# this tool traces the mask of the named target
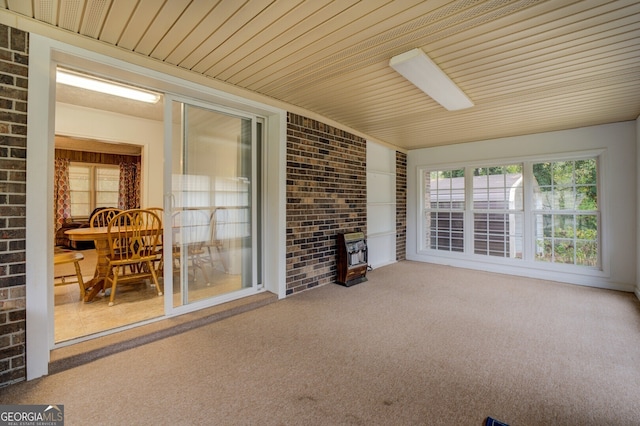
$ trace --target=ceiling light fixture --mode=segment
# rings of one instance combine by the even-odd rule
[[[72,71],[58,68],[56,78],[57,83],[68,85],[98,92],[126,98],[149,103],[157,103],[160,98],[159,94],[148,91],[123,84],[110,81]]]
[[[418,47],[407,52],[395,56],[390,60],[389,65],[408,80],[448,110],[458,110],[472,107],[474,104],[458,86]]]

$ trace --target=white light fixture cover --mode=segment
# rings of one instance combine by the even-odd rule
[[[472,107],[474,104],[458,86],[418,47],[407,52],[395,56],[391,58],[389,65],[408,80],[448,110],[458,110]]]
[[[122,84],[105,80],[95,77],[71,71],[58,68],[56,78],[57,83],[68,85],[98,92],[126,98],[149,103],[156,103],[160,98],[159,94]]]

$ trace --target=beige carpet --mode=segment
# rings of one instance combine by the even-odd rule
[[[640,302],[630,294],[403,261],[368,273],[369,281],[350,288],[330,284],[239,315],[38,380],[0,389],[1,403],[65,404],[66,425],[235,425],[481,425],[488,415],[513,425],[640,425]]]

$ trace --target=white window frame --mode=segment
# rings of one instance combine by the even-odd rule
[[[451,163],[417,166],[417,200],[421,200],[416,205],[418,238],[416,239],[417,253],[449,264],[463,266],[466,261],[500,265],[518,270],[525,268],[552,272],[567,273],[605,278],[609,273],[609,266],[606,222],[607,212],[606,195],[602,189],[602,184],[605,180],[606,169],[604,170],[606,152],[603,148],[594,150],[570,152],[546,155],[505,158],[464,163]],[[533,203],[533,164],[541,162],[573,161],[596,158],[597,163],[598,223],[598,245],[599,267],[547,262],[535,260],[535,227]],[[523,223],[523,258],[506,258],[473,253],[473,188],[472,177],[473,169],[479,167],[489,167],[513,164],[523,163],[524,214]],[[465,168],[465,190],[466,208],[464,212],[465,218],[465,249],[464,253],[437,250],[427,247],[425,239],[425,216],[426,209],[424,203],[425,184],[424,175],[432,171],[458,169]]]

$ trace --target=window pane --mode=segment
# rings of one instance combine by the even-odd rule
[[[553,219],[554,215],[546,214],[544,215],[538,215],[538,219],[540,224],[539,229],[541,230],[541,234],[546,238],[550,238],[553,237]]]
[[[86,166],[73,166],[69,165],[69,171],[70,187],[71,191],[90,191],[90,167]]]
[[[594,240],[594,242],[597,238],[598,230],[597,215],[576,215],[577,229],[577,236],[579,239]]]
[[[571,240],[555,239],[554,244],[553,258],[555,263],[562,263],[573,264],[575,252],[574,247]]]
[[[552,163],[552,185],[569,185],[574,182],[573,167],[573,161],[561,161]]]
[[[594,185],[590,186],[578,186],[576,189],[577,194],[576,197],[576,209],[581,210],[591,211],[595,211],[598,209],[597,196],[597,187]]]
[[[83,217],[88,217],[91,211],[90,206],[88,203],[72,203],[71,206],[71,216],[72,218]]]
[[[534,210],[548,210],[549,214],[535,214],[536,244],[536,259],[545,261],[590,266],[597,266],[599,261],[598,246],[598,226],[599,218],[597,196],[597,159],[539,163],[532,166],[537,185],[534,189]]]
[[[88,216],[91,209],[90,203],[91,199],[90,186],[91,181],[90,176],[91,170],[90,166],[74,165],[69,165],[69,172],[70,197],[71,207],[71,217],[74,218]]]
[[[473,187],[474,229],[474,254],[513,258],[522,258],[522,235],[523,205],[522,164],[511,164],[513,165],[480,167],[474,169]]]
[[[540,188],[545,187],[551,187],[551,163],[547,162],[545,163],[538,163],[533,165],[533,173],[534,177]]]
[[[90,201],[90,192],[86,191],[71,191],[72,205],[75,204],[84,204],[89,205]]]
[[[427,237],[427,247],[438,250],[455,251],[463,251],[464,245],[464,221],[462,212],[431,212],[429,215],[429,220],[425,222],[429,225]]]
[[[474,209],[495,209],[502,210],[518,208],[522,208],[522,164],[513,164],[515,165],[488,167],[480,167],[474,169],[473,189],[474,199]]]
[[[97,179],[96,184],[96,191],[108,191],[119,192],[119,168],[107,168],[97,167],[96,170],[96,175]]]
[[[550,214],[536,215],[537,243],[536,259],[540,260],[561,263],[574,263],[578,265],[593,266],[598,266],[598,220],[596,214],[584,215]]]
[[[581,265],[594,267],[598,266],[598,249],[596,241],[578,241],[576,244],[576,264]]]
[[[501,214],[493,213],[489,214],[485,213],[475,213],[474,218],[474,253],[478,254],[522,259],[522,227],[523,213],[507,213]]]
[[[464,184],[464,169],[456,169],[458,170],[438,171],[432,171],[426,174],[425,184],[426,208],[441,209],[457,208],[460,209],[464,208],[465,193]]]
[[[575,232],[574,219],[573,215],[554,215],[553,238],[571,238],[575,236]]]
[[[597,163],[595,159],[590,159],[586,160],[579,160],[575,162],[575,183],[581,185],[591,185],[595,186],[597,182],[597,172],[596,174]]]
[[[460,252],[464,251],[464,225],[465,191],[464,169],[453,169],[455,170],[432,171],[424,172],[425,184],[425,213],[424,217],[425,241],[425,247],[430,249]]]
[[[118,193],[106,192],[96,192],[96,205],[100,207],[117,207],[118,203]]]
[[[574,196],[573,187],[561,186],[557,186],[554,192],[553,209],[558,210],[574,210],[575,206],[575,201]]]
[[[450,200],[450,207],[453,209],[464,209],[465,197],[465,193],[464,189],[452,189],[449,200]],[[443,205],[446,205],[446,201],[443,200]],[[441,199],[444,199],[443,195],[441,195]],[[462,178],[456,178],[459,179],[464,179]]]

